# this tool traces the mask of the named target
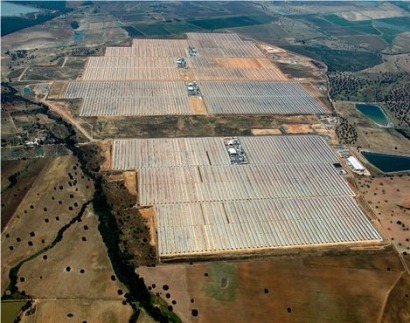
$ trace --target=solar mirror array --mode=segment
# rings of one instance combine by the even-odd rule
[[[357,205],[352,192],[333,165],[338,159],[322,138],[317,136],[271,136],[267,137],[238,137],[250,163],[241,165],[231,163],[223,138],[132,139],[114,140],[112,163],[115,170],[138,169],[139,177],[139,206],[154,206],[158,236],[158,253],[161,258],[239,252],[295,247],[324,246],[343,244],[378,242],[382,239],[380,235]]]
[[[83,99],[80,116],[129,116],[194,114],[194,109],[187,97],[186,83],[196,80],[200,83],[198,95],[203,95],[204,104],[209,114],[311,114],[324,112],[323,108],[297,83],[287,82],[287,78],[280,71],[259,49],[253,42],[242,41],[237,34],[187,33],[187,40],[141,39],[134,39],[131,47],[108,47],[104,57],[89,57],[81,80],[69,82],[64,97],[69,99],[78,98]],[[226,95],[221,91],[217,92],[219,88],[237,87],[235,94]],[[259,94],[250,97],[246,87],[259,88]],[[182,57],[186,62],[186,68],[177,68],[177,62]],[[290,99],[291,94],[297,97],[295,101]],[[145,85],[147,90],[140,91]],[[171,90],[164,92],[164,87]],[[118,86],[119,81],[124,86]],[[202,84],[205,92],[202,93]]]

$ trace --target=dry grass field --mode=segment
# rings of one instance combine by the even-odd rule
[[[275,128],[271,129],[251,129],[252,134],[255,135],[281,135],[282,133],[283,132],[279,129]]]
[[[76,222],[65,232],[62,240],[54,247],[34,259],[23,264],[19,272],[18,288],[38,299],[63,299],[67,298],[88,299],[108,299],[121,301],[125,298],[117,293],[119,289],[125,292],[124,286],[116,279],[104,244],[98,230],[98,220],[90,206],[82,217],[82,222]]]
[[[408,322],[410,319],[410,275],[407,274],[402,276],[398,282],[393,290],[392,290],[386,303],[386,310],[383,314],[381,322],[385,323],[396,322]]]
[[[314,132],[312,129],[310,124],[286,124],[282,126],[286,131],[286,133],[291,134],[314,133]]]
[[[56,236],[58,230],[76,216],[83,204],[93,195],[93,185],[82,173],[73,156],[64,156],[49,160],[47,164],[38,175],[22,201],[18,205],[8,225],[2,233],[2,241],[1,245],[2,257],[1,269],[2,273],[1,289],[3,294],[8,284],[8,271],[19,262],[50,244]],[[16,203],[13,199],[5,202],[2,198],[2,203]]]
[[[98,142],[99,150],[100,148],[100,153],[103,157],[103,161],[99,164],[101,172],[102,171],[107,171],[111,169],[111,156],[112,142],[108,140],[103,140]]]
[[[274,68],[275,66],[269,59],[257,58],[244,58],[226,57],[220,58],[216,57],[218,58],[214,58],[215,62],[220,66],[226,68],[259,68],[263,67],[268,68]],[[280,74],[280,70],[278,70],[279,72]]]
[[[349,123],[355,126],[358,134],[358,139],[355,145],[375,152],[390,153],[395,153],[399,152],[405,154],[410,154],[410,146],[407,139],[392,128],[382,128],[378,126],[370,120],[362,116],[362,114],[354,108],[354,103],[337,101],[336,104],[336,109],[339,115],[343,116],[344,118],[348,119]]]
[[[319,121],[315,115],[299,115],[295,116],[277,115],[221,115],[217,117],[205,115],[199,115],[195,116],[160,116],[130,117],[126,118],[122,117],[110,118],[107,117],[87,118],[88,122],[93,125],[93,137],[97,139],[114,138],[144,138],[167,137],[171,138],[176,137],[220,136],[228,136],[233,134],[240,135],[251,135],[250,129],[257,129],[278,128],[281,124],[298,123],[318,123]]]
[[[138,271],[152,291],[167,301],[184,322],[217,322],[224,321],[247,322],[371,322],[377,321],[388,292],[400,277],[403,269],[397,256],[390,252],[377,254],[310,257],[287,257],[252,261],[162,265],[153,268],[141,267]],[[198,311],[197,317],[192,316],[194,310]]]
[[[370,207],[374,212],[387,233],[388,237],[400,253],[406,253],[410,254],[410,201],[409,191],[410,191],[410,175],[395,175],[395,176],[371,178],[361,178],[357,179],[357,185],[364,197]]]
[[[37,252],[41,252],[36,257],[22,264],[17,274],[17,289],[23,294],[30,295],[35,301],[36,309],[34,314],[22,317],[22,322],[59,322],[72,319],[77,322],[123,322],[128,320],[132,313],[131,306],[124,304],[124,294],[128,291],[116,277],[98,228],[99,221],[89,204],[80,219],[70,224],[60,240],[50,249],[43,251],[57,237],[57,232],[78,215],[83,204],[91,199],[94,192],[93,183],[82,172],[76,158],[72,156],[66,156],[53,159],[45,159],[32,165],[32,161],[17,162],[15,167],[5,167],[5,177],[17,171],[23,172],[23,177],[17,177],[17,183],[13,188],[23,191],[22,185],[27,185],[27,191],[21,200],[18,195],[8,201],[2,199],[2,203],[17,203],[17,208],[7,226],[2,233],[2,293],[4,293],[9,282],[8,278],[9,270],[23,260]],[[28,183],[24,176],[35,176],[33,183]],[[126,174],[128,181],[132,184],[132,174]],[[37,164],[43,166],[34,174]],[[134,171],[134,187],[136,178]]]
[[[37,177],[42,171],[51,161],[48,159],[35,159],[31,160],[3,161],[1,163],[1,192],[2,196],[1,213],[1,227],[3,231],[8,222],[28,192],[29,188],[33,185]],[[15,176],[19,180],[14,184],[10,179]]]
[[[62,99],[67,88],[68,84],[68,82],[66,81],[57,81],[53,82],[52,86],[47,98],[50,99]]]
[[[38,323],[73,322],[102,323],[124,322],[128,321],[132,313],[131,307],[127,305],[123,305],[121,301],[113,300],[73,299],[65,299],[61,300],[42,300],[36,301],[36,314],[29,316],[23,316],[21,322],[26,323]]]
[[[191,105],[193,110],[193,114],[198,115],[207,115],[208,113],[203,100],[201,97],[191,96],[189,97],[189,101]]]

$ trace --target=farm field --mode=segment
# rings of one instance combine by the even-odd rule
[[[382,237],[359,208],[353,198],[353,193],[334,167],[338,160],[322,138],[315,136],[279,136],[273,137],[238,137],[250,164],[233,165],[222,138],[141,139],[115,140],[113,145],[112,160],[113,170],[138,169],[138,205],[143,207],[154,206],[155,218],[158,234],[158,252],[160,258],[192,255],[217,254],[263,250],[285,247],[327,246],[341,244],[382,242]]]
[[[154,292],[173,306],[173,310],[185,322],[205,322],[225,320],[227,318],[240,321],[276,322],[309,322],[318,320],[329,322],[375,322],[381,315],[384,302],[390,290],[401,276],[403,269],[398,257],[391,252],[369,253],[357,255],[277,257],[272,259],[256,259],[252,261],[217,261],[204,263],[159,265],[154,268],[141,267],[137,270]],[[405,291],[402,287],[395,299],[400,301],[386,306],[386,311],[395,310],[390,306],[401,306]],[[197,316],[192,316],[193,310],[197,311]],[[403,313],[409,312],[403,307]],[[162,289],[165,285],[167,290]]]

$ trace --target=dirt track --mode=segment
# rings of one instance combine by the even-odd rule
[[[61,117],[67,121],[72,124],[90,141],[95,141],[89,133],[84,128],[80,123],[80,121],[72,116],[69,112],[66,111],[62,105],[64,105],[63,103],[50,101],[51,100],[45,100],[44,103],[48,105],[51,111],[53,111],[60,115]]]

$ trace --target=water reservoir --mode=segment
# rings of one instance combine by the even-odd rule
[[[370,163],[385,173],[394,172],[406,171],[410,171],[410,156],[397,155],[389,154],[378,153],[363,151],[362,154],[368,161]]]
[[[1,1],[1,16],[4,17],[9,17],[18,16],[30,13],[41,11],[36,8],[27,6],[24,6],[19,4]]]
[[[375,105],[364,103],[356,103],[356,109],[360,111],[360,112],[380,126],[384,127],[389,126],[389,121],[387,117],[380,107],[379,107]]]

